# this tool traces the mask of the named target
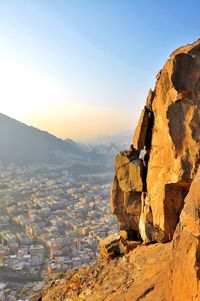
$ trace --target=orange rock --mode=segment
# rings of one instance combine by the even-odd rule
[[[152,102],[152,110],[154,117],[154,121],[151,145],[149,156],[147,179],[147,194],[149,199],[153,217],[153,223],[157,230],[158,234],[163,233],[161,240],[171,240],[177,224],[179,220],[179,216],[184,204],[184,199],[188,192],[191,182],[197,170],[200,159],[200,154],[199,150],[200,144],[199,126],[200,122],[200,39],[193,44],[182,47],[173,52],[161,71],[157,80],[154,93],[155,95]]]
[[[173,244],[172,254],[170,262],[166,281],[167,285],[168,292],[171,297],[170,300],[179,301],[179,300],[184,301],[200,300],[200,231],[200,168],[192,184],[189,192],[185,200],[185,205],[182,211],[180,218],[180,222],[178,225],[174,235]]]

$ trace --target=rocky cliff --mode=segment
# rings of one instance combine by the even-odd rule
[[[149,92],[145,106],[134,134],[130,150],[118,153],[115,160],[115,175],[111,195],[111,208],[120,223],[123,241],[140,241],[141,245],[123,256],[109,260],[100,259],[92,265],[66,274],[57,284],[53,283],[44,289],[40,300],[71,300],[154,301],[195,301],[200,300],[200,195],[200,85],[200,40],[194,43],[180,48],[173,52],[162,69],[158,74],[154,91]]]
[[[113,183],[113,187],[111,199],[111,205],[113,212],[117,217],[121,224],[121,229],[128,231],[132,229],[140,233],[143,241],[148,242],[156,241],[163,242],[170,241],[173,237],[184,202],[185,197],[188,193],[191,182],[195,175],[200,161],[200,134],[199,130],[200,118],[200,40],[195,43],[182,47],[173,52],[162,69],[158,74],[154,91],[150,91],[143,111],[133,137],[132,148],[130,152],[122,152],[116,156],[115,165],[115,171],[116,175]],[[139,158],[141,150],[144,154],[143,158]]]

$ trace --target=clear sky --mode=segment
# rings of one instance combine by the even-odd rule
[[[200,38],[200,2],[192,0],[160,1],[150,0],[16,0],[0,0],[0,112],[26,123],[48,131],[60,137],[78,139],[104,134],[109,134],[134,128],[137,122],[140,111],[144,104],[148,90],[154,87],[155,76],[171,52],[176,48],[184,44],[192,42]]]

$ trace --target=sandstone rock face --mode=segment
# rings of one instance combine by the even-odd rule
[[[185,200],[185,204],[180,217],[180,221],[175,232],[173,240],[173,246],[171,259],[169,265],[168,275],[167,276],[166,283],[168,283],[168,290],[169,297],[171,294],[171,300],[175,301],[179,301],[200,300],[200,167],[198,172],[192,184],[189,192]]]
[[[147,181],[147,190],[150,201],[153,217],[153,224],[163,235],[164,240],[171,239],[179,219],[179,216],[184,204],[184,199],[188,191],[191,181],[194,177],[200,162],[200,138],[199,134],[200,114],[200,40],[195,43],[178,49],[172,54],[159,74],[155,88],[152,104],[152,109],[154,121],[148,166]]]
[[[173,52],[162,69],[157,76],[157,80],[154,91],[150,91],[147,98],[146,105],[142,113],[133,137],[133,143],[132,148],[145,151],[145,155],[141,163],[140,169],[142,173],[143,190],[141,189],[142,185],[138,185],[139,178],[136,169],[130,168],[132,161],[127,158],[122,159],[130,161],[125,169],[123,165],[119,169],[122,168],[120,176],[118,172],[118,159],[116,159],[115,166],[116,174],[111,195],[111,205],[113,212],[119,220],[123,229],[133,229],[140,232],[141,237],[145,242],[156,241],[165,242],[171,240],[179,220],[180,213],[184,205],[184,199],[187,194],[200,162],[200,133],[199,129],[200,121],[200,39],[197,42],[180,48]],[[131,202],[131,210],[126,210],[129,206]],[[136,199],[134,193],[139,193]],[[140,217],[137,216],[140,210]]]

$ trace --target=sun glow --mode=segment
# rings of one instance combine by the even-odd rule
[[[0,59],[0,79],[1,87],[0,91],[1,105],[1,112],[12,116],[17,118],[21,117],[25,115],[30,115],[35,113],[38,111],[43,111],[47,106],[52,104],[53,101],[60,96],[54,85],[49,80],[48,76],[45,76],[38,72],[22,64],[5,60]]]
[[[56,85],[56,81],[52,77],[45,73],[36,71],[32,66],[28,66],[15,62],[7,60],[4,57],[4,60],[0,59],[0,77],[1,87],[0,92],[1,106],[0,111],[5,114],[11,117],[49,132],[63,138],[86,138],[91,137],[105,133],[110,134],[127,128],[127,112],[122,113],[113,108],[111,109],[101,106],[83,104],[77,98],[64,88]],[[130,120],[130,127],[132,124],[132,120]]]

